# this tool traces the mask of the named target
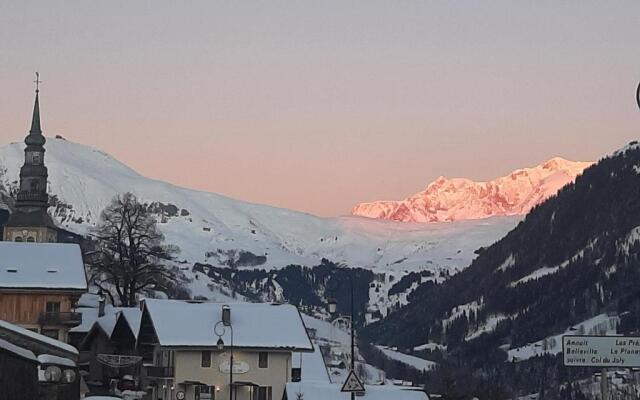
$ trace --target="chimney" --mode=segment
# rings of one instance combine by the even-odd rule
[[[98,317],[103,317],[105,314],[105,297],[101,295],[100,296],[98,302]]]
[[[223,325],[226,326],[230,326],[231,324],[231,310],[229,306],[227,305],[223,305],[222,310],[222,317]]]

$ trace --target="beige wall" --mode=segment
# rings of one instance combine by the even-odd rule
[[[175,393],[180,390],[185,391],[187,400],[195,399],[195,388],[191,385],[183,386],[178,384],[185,381],[198,381],[220,389],[216,394],[215,399],[229,399],[229,373],[220,371],[219,365],[223,361],[228,360],[229,353],[225,351],[221,352],[212,349],[211,362],[211,367],[205,368],[201,367],[201,350],[175,350],[174,355],[175,376],[173,396],[169,393],[163,398],[175,398]],[[291,353],[270,351],[269,356],[268,368],[258,368],[258,352],[250,351],[234,351],[234,363],[244,362],[248,364],[250,370],[245,373],[233,373],[234,382],[242,381],[251,382],[261,386],[272,386],[272,400],[282,400],[286,382],[290,381],[291,359]],[[237,400],[251,400],[252,389],[248,387],[240,387],[237,393]],[[166,388],[170,390],[170,384]]]
[[[57,241],[57,234],[54,230],[44,227],[4,227],[4,241],[15,241],[16,237],[20,237],[24,243],[28,241],[26,240],[30,237],[34,238],[35,242],[42,243],[52,243]]]

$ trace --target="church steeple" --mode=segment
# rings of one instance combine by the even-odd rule
[[[5,227],[5,240],[48,242],[55,241],[57,234],[53,221],[47,211],[49,205],[48,202],[47,185],[48,171],[44,163],[44,157],[45,151],[44,146],[46,140],[42,133],[41,129],[39,99],[39,74],[36,72],[36,94],[32,117],[31,128],[24,141],[26,145],[25,150],[25,159],[20,171],[20,184],[15,203],[15,210]]]
[[[36,95],[33,112],[32,121],[30,132],[30,134],[42,134],[40,122],[39,103],[39,90],[37,90]]]

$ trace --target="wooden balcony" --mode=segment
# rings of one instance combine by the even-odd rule
[[[39,315],[38,324],[50,326],[55,325],[76,326],[82,324],[82,314],[73,312],[44,312]]]
[[[170,378],[174,377],[174,368],[172,367],[146,366],[146,373],[147,377],[154,378]]]

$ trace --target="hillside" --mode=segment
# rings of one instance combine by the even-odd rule
[[[116,194],[131,191],[154,212],[167,242],[181,248],[176,264],[182,271],[192,296],[221,300],[233,292],[241,292],[250,297],[288,300],[280,286],[252,280],[257,276],[267,276],[266,272],[251,274],[251,270],[265,270],[273,279],[278,275],[277,271],[291,264],[312,267],[322,264],[324,258],[339,266],[358,267],[375,272],[375,289],[364,293],[370,300],[370,305],[384,315],[393,304],[401,305],[413,287],[394,287],[407,274],[413,272],[422,274],[422,279],[440,281],[469,265],[477,248],[489,245],[516,225],[518,218],[499,218],[438,224],[406,224],[355,217],[321,218],[300,212],[244,202],[216,194],[192,190],[144,177],[102,151],[58,138],[47,138],[45,160],[49,170],[49,191],[52,202],[51,213],[62,227],[81,234],[88,234],[97,222],[101,211]],[[9,197],[4,192],[14,193],[24,155],[22,142],[0,147],[0,199]],[[248,270],[242,282],[211,273],[215,268]],[[288,281],[292,291],[306,279],[304,273],[294,273]],[[299,300],[304,303],[318,303],[318,297],[309,292]],[[194,270],[196,263],[206,267],[207,274]],[[319,297],[323,288],[315,287]],[[387,295],[393,287],[394,296]]]
[[[506,176],[486,182],[476,182],[462,178],[449,179],[441,176],[433,182],[424,190],[401,201],[379,201],[357,204],[352,211],[352,215],[403,222],[434,222],[479,219],[495,216],[520,215],[526,214],[530,209],[556,193],[560,188],[573,181],[584,169],[593,163],[587,162],[575,162],[556,157],[535,167],[516,170]]]
[[[458,360],[457,370],[476,376],[491,372],[504,387],[526,391],[538,391],[540,382],[547,382],[545,388],[559,387],[567,372],[559,367],[558,348],[558,335],[570,330],[592,334],[611,332],[637,332],[640,327],[640,294],[635,283],[640,279],[637,263],[640,253],[640,146],[634,143],[589,168],[571,184],[532,210],[518,226],[495,244],[481,251],[470,267],[439,285],[431,283],[420,285],[408,298],[409,304],[367,329],[367,337],[386,345],[395,345],[407,349],[414,349],[427,358],[436,357],[454,358]],[[527,369],[531,379],[515,383],[517,374],[504,372],[513,368]],[[446,346],[446,350],[425,351],[438,346]],[[516,361],[515,365],[505,361]]]

